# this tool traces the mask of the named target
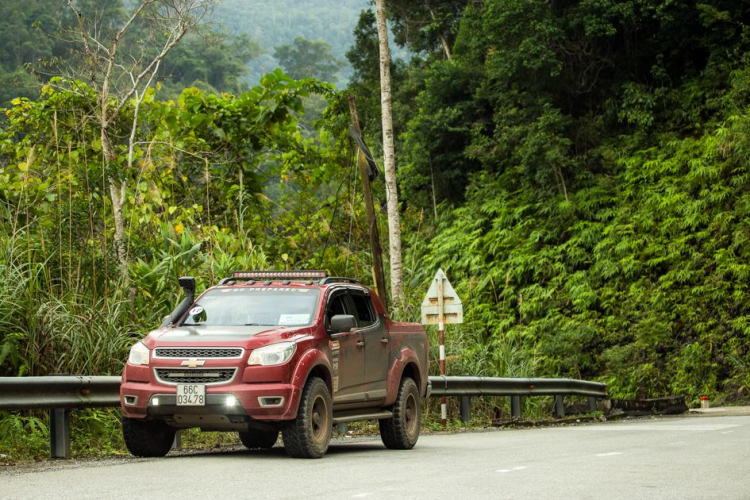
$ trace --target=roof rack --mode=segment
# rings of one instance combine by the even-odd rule
[[[359,280],[352,278],[331,276],[333,277],[326,277],[320,280],[319,284],[326,284],[334,282],[341,282],[346,283],[359,284],[360,282]]]
[[[301,281],[308,281],[316,279],[325,280],[328,276],[327,271],[321,270],[308,270],[280,271],[273,270],[269,271],[237,271],[233,272],[231,277],[223,278],[219,283],[220,286],[231,282],[242,281],[247,281],[252,282],[261,280],[266,281],[274,279],[279,279]]]

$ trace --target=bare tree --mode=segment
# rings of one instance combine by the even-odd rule
[[[125,172],[116,173],[117,155],[113,127],[124,108],[129,105],[133,106],[134,118],[131,132],[127,138],[127,168],[132,168],[133,154],[139,107],[165,56],[177,45],[187,32],[200,23],[213,7],[215,0],[142,0],[135,2],[122,25],[109,32],[102,28],[102,19],[83,12],[75,0],[67,0],[67,4],[77,19],[76,27],[70,33],[74,42],[81,47],[84,70],[83,76],[96,93],[96,108],[95,112],[100,134],[104,171],[108,173],[108,187],[112,205],[115,235],[114,240],[117,258],[124,274],[127,268],[127,245],[123,215],[123,211],[127,190],[127,176]],[[124,38],[130,36],[133,40],[122,48]]]
[[[391,293],[393,302],[398,309],[402,306],[404,297],[402,274],[402,261],[400,223],[395,163],[391,89],[390,57],[385,8],[385,0],[375,0],[377,11],[377,19],[380,55],[381,104],[384,159],[384,172],[387,195],[387,209],[389,233],[390,272],[391,280]]]

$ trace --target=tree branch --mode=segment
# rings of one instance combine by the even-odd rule
[[[181,21],[181,25],[178,33],[170,40],[173,35],[171,33],[166,44],[161,51],[142,72],[137,75],[132,86],[119,101],[117,106],[106,122],[108,126],[118,115],[121,110],[127,102],[134,94],[138,89],[141,81],[150,73],[152,78],[160,62],[167,54],[180,40],[188,31],[189,26],[185,21]]]

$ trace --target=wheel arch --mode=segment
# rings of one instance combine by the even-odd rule
[[[409,376],[414,380],[419,390],[420,394],[424,394],[426,383],[426,379],[420,370],[418,358],[412,349],[405,348],[400,352],[400,356],[397,358],[389,371],[387,385],[387,394],[384,402],[384,406],[388,406],[395,402],[400,384],[404,376]]]
[[[415,362],[411,361],[405,365],[400,378],[401,380],[406,377],[412,378],[415,382],[418,388],[422,387],[421,386],[421,377],[418,366]]]
[[[321,378],[326,384],[331,395],[333,395],[333,386],[331,373],[326,365],[321,363],[313,366],[308,373],[305,381],[305,385],[310,378],[315,377]]]

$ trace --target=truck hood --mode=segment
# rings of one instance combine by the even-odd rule
[[[145,340],[148,347],[153,347],[157,344],[178,342],[193,343],[241,343],[252,348],[271,343],[293,339],[310,334],[310,327],[249,326],[183,326],[174,328],[162,328],[152,331]]]

